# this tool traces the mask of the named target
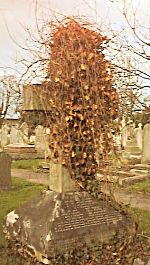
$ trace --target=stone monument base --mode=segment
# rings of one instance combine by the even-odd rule
[[[27,159],[33,159],[44,158],[44,154],[38,153],[37,152],[35,149],[34,145],[30,145],[21,143],[17,143],[15,144],[11,144],[4,147],[4,151],[8,153],[12,158],[12,159],[16,160]]]
[[[103,200],[99,200],[95,199],[85,192],[67,192],[63,194],[48,190],[42,194],[28,202],[18,209],[13,211],[8,214],[6,219],[5,234],[12,247],[16,248],[19,253],[25,253],[22,255],[27,255],[44,264],[51,264],[50,258],[55,252],[60,254],[85,244],[90,245],[92,241],[97,242],[107,242],[117,234],[121,237],[124,235],[128,236],[132,234],[135,228],[133,223],[130,218],[120,212],[111,206],[110,203]]]

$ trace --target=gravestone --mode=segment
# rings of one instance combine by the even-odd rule
[[[29,143],[31,144],[35,144],[35,135],[31,135],[29,139]]]
[[[38,125],[35,129],[35,150],[40,153],[44,153],[43,154],[45,153],[46,143],[46,135],[44,127],[42,125]]]
[[[44,264],[51,264],[49,258],[52,254],[56,253],[63,254],[68,250],[72,250],[82,244],[92,245],[92,242],[100,244],[106,243],[118,233],[120,237],[126,234],[131,235],[135,230],[132,220],[113,207],[111,205],[108,201],[96,199],[84,191],[79,191],[74,182],[70,178],[69,172],[67,168],[57,163],[54,163],[50,165],[50,189],[44,192],[40,195],[34,198],[18,209],[13,211],[8,214],[6,220],[5,233],[6,237],[14,247],[16,241],[16,248],[23,253],[28,253],[29,256]]]
[[[25,122],[23,123],[22,123],[19,129],[18,134],[18,143],[22,143],[27,144],[29,143],[28,133],[29,129],[27,123]]]
[[[134,130],[134,134],[135,140],[137,144],[137,145],[142,152],[143,143],[142,134],[143,133],[142,130],[142,125],[140,122],[137,129],[136,127]]]
[[[18,131],[18,126],[12,126],[10,132],[10,144],[14,144],[19,142]]]
[[[143,144],[142,159],[142,163],[145,164],[143,163],[148,164],[150,164],[150,124],[146,124],[144,127],[143,132]]]
[[[93,198],[85,192],[71,192],[62,194],[52,191],[48,191],[33,199],[22,207],[9,213],[6,220],[6,229],[5,231],[7,239],[12,240],[13,247],[16,241],[16,244],[22,253],[28,253],[28,255],[45,264],[51,264],[48,258],[52,256],[55,252],[61,254],[68,250],[70,250],[80,246],[80,244],[84,244],[91,245],[93,240],[96,245],[96,242],[107,243],[117,232],[121,235],[125,234],[132,233],[133,226],[131,224],[131,219],[129,220],[125,215],[123,216],[120,212],[116,210],[105,201],[99,200]],[[128,227],[126,224],[128,221]]]
[[[5,125],[2,125],[1,134],[1,146],[2,148],[8,144],[9,144],[9,132],[10,128],[7,124],[3,124]]]
[[[11,157],[6,153],[2,151],[0,153],[0,190],[6,189],[10,188],[11,184]]]
[[[129,131],[128,133],[128,127],[126,126],[124,126],[121,131],[121,144],[122,148],[125,148],[127,143]]]

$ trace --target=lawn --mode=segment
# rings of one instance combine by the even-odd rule
[[[33,184],[24,180],[16,178],[12,178],[12,187],[10,190],[4,191],[0,191],[0,251],[2,251],[4,244],[3,225],[4,219],[7,214],[7,213],[20,206],[24,203],[30,198],[34,196],[44,188],[44,186],[42,185],[37,184]],[[11,265],[19,265],[14,257],[10,257],[8,263],[8,258],[4,257],[3,258],[0,252],[0,265],[6,265],[4,264]]]
[[[139,225],[139,233],[140,233],[149,237],[150,237],[150,212],[142,209],[133,208],[129,208],[128,213],[129,211],[129,215],[130,213],[134,219]]]
[[[14,160],[12,163],[12,168],[19,169],[27,169],[36,170],[41,162],[45,160],[42,159],[32,159],[28,160]]]
[[[139,182],[135,184],[133,184],[127,187],[128,190],[129,188],[129,190],[137,192],[150,193],[150,179],[147,179],[147,180],[140,182]]]

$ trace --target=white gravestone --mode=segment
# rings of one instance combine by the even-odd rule
[[[142,152],[143,142],[142,144],[143,141],[142,136],[143,132],[142,129],[142,125],[140,122],[137,129],[136,127],[134,130],[134,135],[137,145]]]
[[[20,143],[28,144],[29,142],[28,133],[29,129],[27,123],[25,122],[23,123],[22,123],[19,129],[18,136],[19,139],[18,140],[19,144]]]
[[[142,159],[142,163],[149,164],[150,164],[150,124],[146,124],[144,127],[143,132],[143,146]]]
[[[38,125],[35,129],[35,149],[37,152],[41,152],[44,153],[45,151],[45,138],[46,136],[44,127],[42,125]]]
[[[11,127],[10,136],[10,144],[18,143],[19,142],[19,138],[18,133],[19,131],[17,126],[13,126]]]
[[[121,145],[124,149],[125,148],[127,143],[128,137],[128,132],[129,134],[128,127],[126,126],[124,126],[121,131]]]

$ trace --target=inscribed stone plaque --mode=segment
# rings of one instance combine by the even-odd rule
[[[10,188],[11,184],[11,158],[8,154],[4,152],[0,152],[0,189],[5,189]]]

